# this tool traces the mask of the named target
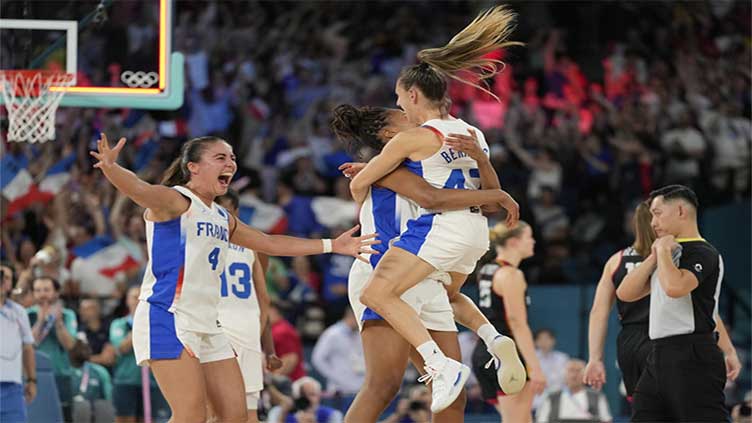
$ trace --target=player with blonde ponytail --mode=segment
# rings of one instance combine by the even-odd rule
[[[531,300],[526,291],[527,285],[524,274],[518,268],[521,261],[533,255],[535,242],[531,228],[525,221],[521,221],[512,229],[502,223],[495,225],[490,231],[490,240],[495,252],[494,261],[483,266],[478,274],[479,294],[479,307],[489,321],[501,332],[508,333],[513,337],[526,364],[528,373],[528,382],[520,393],[514,396],[506,396],[498,384],[495,375],[485,364],[491,358],[482,342],[478,343],[472,357],[473,369],[481,387],[483,398],[494,405],[502,417],[502,422],[532,422],[531,412],[534,395],[543,392],[546,381],[536,354],[532,333],[527,323],[527,308]]]
[[[354,199],[361,204],[368,195],[371,185],[403,164],[434,187],[442,189],[500,189],[498,177],[481,178],[480,165],[490,165],[488,145],[481,131],[459,119],[447,115],[447,85],[450,78],[484,89],[458,76],[458,71],[469,70],[485,80],[500,72],[502,62],[483,57],[491,52],[518,44],[508,40],[513,28],[515,14],[505,7],[495,7],[482,13],[443,47],[422,50],[417,54],[418,63],[402,70],[396,85],[397,103],[405,112],[408,120],[417,127],[398,133],[368,165],[353,178],[350,186]],[[432,383],[432,412],[437,413],[449,406],[461,393],[471,369],[447,357],[432,339],[416,313],[400,296],[438,270],[449,273],[452,283],[446,288],[450,298],[458,297],[460,288],[488,248],[487,221],[477,206],[455,211],[422,210],[420,216],[407,222],[407,228],[379,262],[361,294],[361,302],[379,315],[417,350],[425,363],[425,378]],[[510,393],[515,393],[523,386],[514,382],[525,378],[524,369],[518,358],[514,341],[501,335],[490,325],[485,325],[482,334],[497,365],[499,383]],[[509,224],[513,226],[517,217],[517,209],[508,215]]]

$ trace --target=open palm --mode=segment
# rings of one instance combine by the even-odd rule
[[[368,262],[365,258],[359,255],[363,253],[372,254],[380,254],[369,246],[373,245],[382,243],[381,241],[373,239],[378,235],[375,233],[359,236],[351,236],[359,229],[360,225],[356,225],[356,226],[343,233],[333,241],[332,245],[334,253],[353,256],[361,261]]]
[[[110,146],[106,134],[102,133],[100,138],[97,142],[97,151],[91,151],[90,154],[99,161],[93,167],[101,169],[109,167],[113,165],[117,162],[118,155],[125,145],[126,139],[121,137],[113,149]]]

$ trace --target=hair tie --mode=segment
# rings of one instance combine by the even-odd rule
[[[430,65],[426,62],[422,61],[418,63],[418,69],[422,71],[426,71],[430,69]]]

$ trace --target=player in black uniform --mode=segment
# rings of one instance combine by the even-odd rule
[[[650,253],[651,247],[657,236],[651,226],[652,216],[647,203],[640,203],[635,210],[633,219],[635,238],[633,245],[614,254],[607,262],[597,288],[590,315],[589,332],[589,361],[586,367],[583,382],[599,390],[606,381],[606,373],[603,361],[603,353],[609,317],[614,300],[617,304],[618,316],[622,327],[617,339],[617,359],[624,383],[628,402],[632,404],[632,396],[635,387],[647,363],[647,358],[652,348],[648,332],[650,297],[645,297],[635,302],[625,302],[616,298],[616,290],[629,272],[638,266]],[[722,321],[718,318],[719,339],[718,344],[726,355],[727,377],[733,380],[738,376],[741,366],[735,349],[731,343]]]
[[[652,226],[659,238],[653,243],[650,254],[642,263],[626,276],[616,292],[620,300],[634,302],[650,294],[649,336],[653,344],[646,366],[634,390],[632,421],[681,421],[690,422],[710,421],[715,422],[730,421],[724,405],[725,398],[723,389],[727,378],[723,352],[717,345],[716,321],[718,301],[723,275],[723,261],[715,248],[700,236],[697,224],[698,200],[692,189],[679,185],[671,185],[651,193]]]
[[[501,415],[504,422],[532,422],[531,412],[533,397],[544,390],[546,381],[536,355],[532,334],[527,322],[527,307],[530,301],[525,290],[527,286],[524,275],[517,267],[522,260],[533,255],[535,242],[531,228],[527,223],[520,221],[516,227],[511,229],[500,223],[493,227],[490,232],[491,243],[496,253],[495,261],[482,267],[478,275],[479,291],[479,308],[500,333],[506,333],[514,339],[528,372],[528,382],[519,394],[507,397],[498,385],[495,369],[487,365],[491,357],[483,343],[479,342],[474,351],[472,359],[474,372],[480,384],[484,399],[495,406]]]
[[[626,275],[642,262],[644,257],[649,255],[651,246],[657,237],[650,226],[651,215],[647,203],[640,203],[636,208],[634,216],[634,224],[635,240],[633,245],[614,254],[607,262],[596,290],[594,301],[591,309],[589,327],[589,360],[585,370],[584,382],[599,390],[606,381],[606,373],[603,361],[603,353],[609,317],[614,301],[616,300],[621,329],[617,339],[617,358],[627,393],[627,398],[630,403],[633,391],[645,365],[651,348],[648,332],[649,297],[644,298],[636,302],[624,302],[616,298],[616,290]]]

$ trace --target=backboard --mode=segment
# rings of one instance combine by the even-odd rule
[[[0,69],[41,69],[61,71],[75,74],[75,82],[65,93],[60,106],[105,108],[128,107],[150,109],[177,109],[183,103],[183,55],[172,51],[172,27],[173,0],[3,0],[0,4]]]

